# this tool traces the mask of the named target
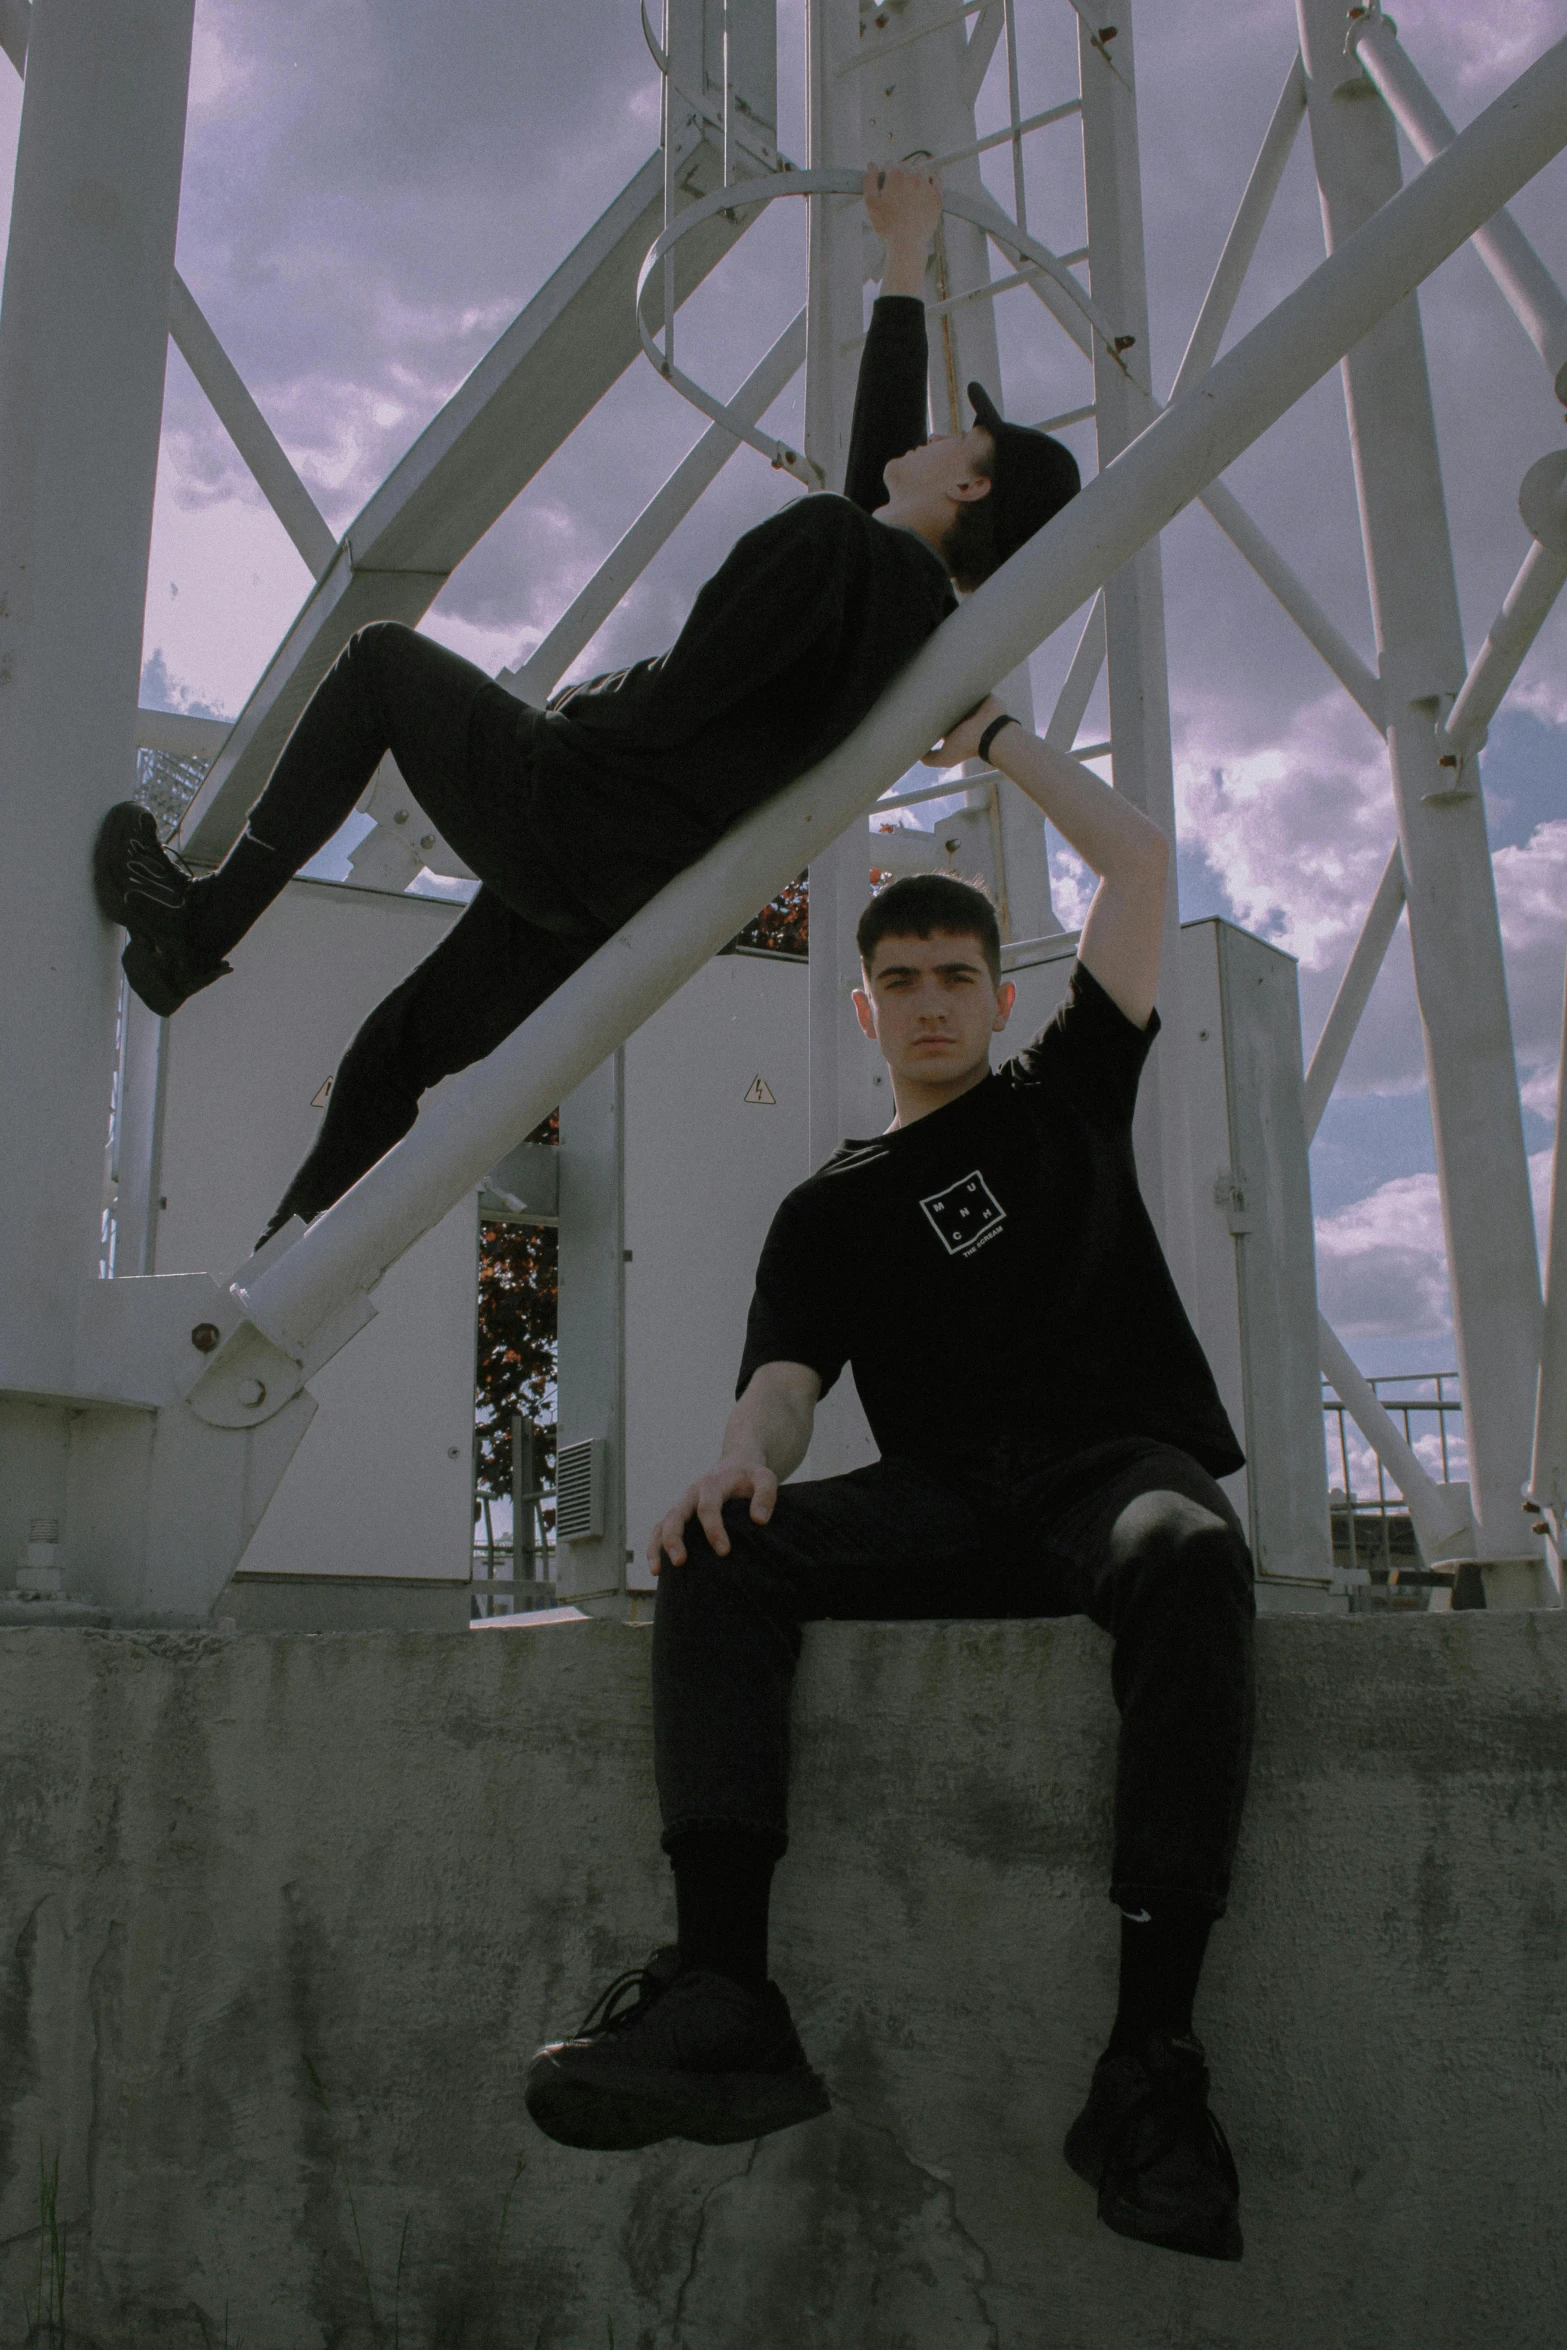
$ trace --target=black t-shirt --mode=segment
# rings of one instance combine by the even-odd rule
[[[679,639],[668,653],[563,691],[544,712],[525,712],[532,766],[527,830],[550,884],[594,923],[611,930],[714,842],[733,821],[813,766],[851,733],[893,677],[956,604],[946,569],[917,535],[870,519],[888,497],[881,476],[887,460],[926,440],[926,343],[923,303],[910,297],[882,297],[876,304],[861,363],[845,495],[805,495],[744,535],[699,594]]]
[[[1139,1031],[1079,964],[1066,1003],[1035,1041],[968,1093],[906,1128],[847,1144],[781,1203],[762,1252],[736,1394],[770,1360],[798,1361],[819,1373],[825,1394],[848,1362],[872,1431],[883,1455],[952,1455],[1009,1436],[1050,1451],[1133,1434],[1181,1446],[1214,1476],[1240,1468],[1244,1459],[1172,1280],[1137,1185],[1131,1130],[1138,1080],[1159,1022]]]

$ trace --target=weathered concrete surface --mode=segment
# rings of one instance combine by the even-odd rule
[[[1248,2258],[1235,2270],[1174,2258],[1110,2237],[1057,2152],[1112,2008],[1114,1916],[1104,1898],[1112,1728],[1103,1641],[1084,1623],[818,1629],[801,1685],[796,1846],[780,1875],[775,1964],[838,2101],[833,2117],[752,2148],[576,2156],[532,2133],[518,2095],[528,2051],[670,1927],[649,1786],[646,1633],[591,1622],[511,1634],[208,1638],[44,1631],[0,1633],[0,2067],[0,2340],[17,2341],[35,2282],[38,2148],[60,2156],[70,2338],[122,2350],[219,2343],[269,2350],[384,2343],[615,2350],[997,2350],[1556,2350],[1567,2296],[1559,2185],[1566,2138],[1567,1617],[1475,1614],[1394,1621],[1275,1617],[1262,1624],[1262,1741],[1236,1906],[1216,1938],[1200,2013],[1243,2178]]]

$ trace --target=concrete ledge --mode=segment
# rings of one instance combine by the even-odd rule
[[[35,2289],[38,2152],[59,2153],[71,2339],[110,2350],[243,2341],[247,2350],[323,2350],[394,2338],[407,2350],[447,2343],[711,2350],[997,2350],[1555,2350],[1567,2291],[1558,2176],[1566,2132],[1567,1619],[1481,1614],[1383,1621],[1277,1616],[1261,1625],[1262,1737],[1236,1904],[1216,1938],[1200,2014],[1243,2179],[1248,2258],[1237,2270],[1179,2260],[1108,2236],[1057,2152],[1113,2005],[1114,1917],[1104,1897],[1113,1735],[1104,1642],[1086,1623],[816,1628],[799,1689],[796,1843],[780,1874],[775,1965],[838,2104],[832,2118],[751,2148],[573,2156],[531,2133],[518,2090],[535,2039],[575,2024],[605,1980],[670,1930],[650,1786],[646,1634],[593,1621],[491,1636],[176,1637],[66,1631],[0,1632],[0,2333]]]
[[[238,1572],[230,1577],[212,1612],[216,1621],[228,1620],[240,1632],[356,1632],[388,1630],[402,1632],[456,1631],[469,1622],[472,1584],[453,1578],[310,1573]]]

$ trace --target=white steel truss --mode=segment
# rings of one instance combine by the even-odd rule
[[[24,413],[41,380],[68,391],[26,481],[0,446],[0,532],[36,531],[27,500],[50,499],[50,544],[22,633],[23,687],[0,718],[8,778],[61,776],[48,826],[26,814],[77,969],[26,1040],[7,1034],[8,1076],[40,1109],[4,1166],[7,1197],[27,1204],[0,1247],[6,1327],[0,1394],[154,1417],[158,1538],[183,1525],[214,1591],[309,1418],[308,1377],[367,1322],[385,1269],[803,864],[812,867],[812,1089],[818,1149],[836,1143],[850,1105],[843,983],[866,864],[862,819],[957,712],[999,682],[1027,715],[1027,656],[1086,603],[1089,613],[1046,732],[1072,748],[1102,669],[1109,673],[1110,743],[1116,784],[1174,832],[1158,532],[1200,500],[1388,744],[1397,841],[1307,1074],[1308,1124],[1317,1125],[1406,904],[1427,1048],[1475,1512],[1460,1523],[1326,1328],[1323,1360],[1352,1416],[1403,1487],[1428,1554],[1514,1558],[1525,1479],[1557,1545],[1567,1498],[1567,1197],[1560,1124],[1543,1322],[1491,870],[1474,767],[1491,717],[1567,576],[1567,457],[1544,456],[1524,486],[1534,547],[1472,667],[1463,659],[1415,288],[1470,238],[1561,389],[1567,392],[1567,305],[1504,205],[1567,141],[1567,42],[1547,52],[1466,130],[1454,132],[1376,6],[1344,15],[1336,0],[1299,0],[1300,38],[1166,408],[1153,400],[1143,268],[1132,8],[1105,25],[1075,0],[1080,89],[1028,118],[1019,113],[1014,2],[809,0],[809,168],[779,157],[768,0],[672,0],[649,44],[665,80],[664,140],[337,543],[171,263],[191,0],[4,0],[0,42],[28,77],[0,349],[0,428]],[[213,760],[181,839],[198,863],[224,853],[307,696],[353,630],[372,618],[418,619],[479,537],[642,347],[713,423],[510,686],[542,699],[742,441],[816,485],[841,480],[865,286],[873,259],[851,194],[864,156],[938,155],[950,199],[932,274],[933,409],[954,424],[969,374],[999,386],[992,299],[1024,285],[1092,366],[1091,398],[1052,424],[1093,415],[1100,468],[1079,499],[940,630],[845,746],[741,825],[652,902],[490,1059],[446,1088],[409,1137],[307,1231],[292,1227],[234,1277],[90,1283],[114,984],[79,878],[98,809],[120,794],[132,739]],[[311,595],[232,729],[135,711],[128,649],[139,637],[164,340],[171,333],[316,579]],[[1218,477],[1227,465],[1342,359],[1379,651],[1374,675]],[[675,356],[677,305],[776,194],[810,201],[810,301],[730,403],[715,401]],[[1329,256],[1261,325],[1217,355],[1300,124],[1310,124]],[[89,253],[76,280],[56,268],[49,214],[74,149],[108,161],[145,225],[142,277],[104,315]],[[1180,1055],[1157,1058],[1141,1133],[1153,1207],[1178,1279],[1187,1279],[1192,1208]],[[1053,254],[1025,219],[1024,138],[1076,121],[1083,141],[1089,241],[1083,254]],[[967,775],[970,804],[990,808],[1011,937],[1035,938],[1053,925],[1038,825],[992,775]],[[22,905],[5,925],[8,1001],[33,1006],[36,923]],[[785,449],[759,425],[804,358],[808,386],[804,449]],[[1005,43],[1007,127],[981,137],[974,100]],[[81,483],[84,438],[101,429],[88,369],[114,388],[112,429]],[[979,155],[1008,147],[1012,212],[980,180]],[[96,559],[101,611],[69,603]],[[1423,165],[1402,185],[1399,128]],[[214,1341],[190,1361],[193,1312]],[[80,1072],[49,1100],[44,1070]]]

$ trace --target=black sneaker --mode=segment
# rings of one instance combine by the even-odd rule
[[[229,963],[199,958],[189,944],[187,902],[195,881],[181,858],[161,845],[154,819],[147,809],[129,801],[116,804],[104,817],[95,842],[92,865],[95,897],[105,918],[131,934],[121,962],[131,988],[156,1013],[166,1018],[191,996],[231,970]]]
[[[1195,2037],[1167,2038],[1155,2035],[1137,2053],[1110,2048],[1097,2063],[1087,2103],[1066,2137],[1064,2154],[1072,2168],[1099,2191],[1099,2218],[1112,2230],[1150,2244],[1211,2259],[1238,2261],[1243,2256],[1236,2167],[1222,2128],[1207,2106],[1209,2079],[1203,2046]]]
[[[575,2037],[540,2049],[529,2068],[525,2090],[526,2108],[541,2130],[558,2143],[578,2148],[629,2150],[672,2137],[712,2146],[744,2142],[826,2113],[831,2102],[824,2084],[808,2064],[782,1994],[774,1983],[756,1992],[715,1971],[683,1967],[678,1947],[656,1950],[645,1966],[618,1977],[592,2009]]]

